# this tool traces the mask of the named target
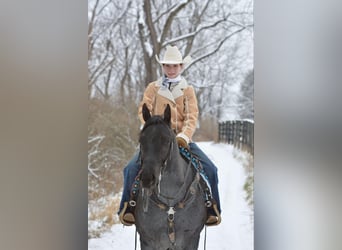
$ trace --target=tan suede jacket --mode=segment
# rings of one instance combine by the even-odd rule
[[[186,80],[184,78],[170,91],[168,88],[162,87],[162,78],[149,84],[146,89],[142,100],[140,104],[138,112],[140,120],[144,125],[144,121],[142,115],[142,106],[145,102],[153,115],[163,115],[166,105],[169,104],[171,108],[171,126],[176,132],[178,137],[182,137],[188,143],[192,141],[192,137],[196,129],[198,116],[198,110],[197,99],[193,87],[187,84]]]

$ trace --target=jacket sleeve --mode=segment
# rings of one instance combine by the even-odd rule
[[[187,141],[187,143],[189,143],[196,129],[198,117],[198,108],[197,99],[195,93],[195,92],[192,86],[190,86],[184,90],[184,123],[182,128],[182,132],[177,135],[177,136],[181,137]]]
[[[151,113],[152,116],[153,112],[154,106],[157,90],[157,86],[156,88],[155,82],[151,82],[146,88],[143,97],[142,101],[140,103],[138,110],[138,115],[140,120],[143,125],[145,122],[142,115],[142,107],[145,102],[147,106]]]

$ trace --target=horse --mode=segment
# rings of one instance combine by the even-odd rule
[[[203,195],[203,191],[199,183],[200,179],[199,173],[180,155],[175,134],[170,125],[171,117],[170,107],[167,103],[163,116],[156,115],[152,117],[145,103],[143,104],[142,113],[145,124],[139,135],[141,168],[139,193],[137,198],[135,211],[136,227],[140,237],[140,245],[142,250],[194,250],[198,249],[200,234],[204,226],[206,215],[205,199]]]

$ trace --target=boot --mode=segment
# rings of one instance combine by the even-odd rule
[[[214,215],[208,215],[207,219],[205,223],[205,225],[210,226],[218,225],[218,217]]]
[[[123,217],[123,221],[127,224],[124,225],[130,226],[134,224],[135,222],[135,218],[133,214],[134,213],[128,212],[126,213],[125,213]]]
[[[208,213],[207,219],[205,223],[206,226],[212,226],[219,225],[221,222],[221,216],[219,212],[218,213],[217,205],[215,204],[213,204],[213,207],[207,209],[207,215]]]
[[[135,224],[135,218],[132,210],[128,206],[128,202],[125,202],[122,210],[119,215],[120,222],[124,225],[129,226],[133,226],[131,225]]]

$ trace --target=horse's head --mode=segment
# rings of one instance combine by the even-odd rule
[[[142,174],[141,178],[142,186],[149,189],[154,187],[158,184],[162,169],[166,164],[169,157],[171,153],[171,149],[175,139],[175,135],[170,127],[171,113],[169,104],[166,106],[163,116],[151,116],[150,112],[144,103],[142,110],[143,117],[145,121],[145,124],[140,134],[139,143],[140,141],[140,150]]]

